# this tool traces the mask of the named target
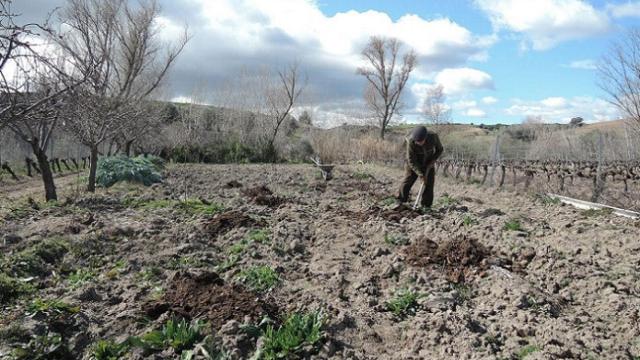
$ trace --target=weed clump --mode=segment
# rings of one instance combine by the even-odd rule
[[[404,317],[408,315],[415,315],[418,305],[418,300],[421,296],[420,294],[414,291],[410,290],[401,290],[390,300],[385,303],[385,306],[387,310],[392,312],[395,316],[400,317]]]
[[[503,229],[507,231],[522,231],[523,229],[521,224],[519,220],[517,219],[511,219],[505,223]]]
[[[303,315],[298,313],[291,314],[279,328],[268,326],[263,335],[263,346],[259,351],[259,358],[267,360],[291,358],[299,358],[301,353],[305,347],[309,346],[313,348],[323,339],[324,335],[323,329],[325,322],[325,316],[320,312],[314,312]]]
[[[0,273],[0,304],[5,304],[14,299],[21,296],[34,292],[35,288],[31,285],[9,276],[3,273]]]
[[[262,292],[269,290],[275,287],[280,281],[278,274],[271,268],[267,266],[256,266],[258,267],[253,267],[241,272],[239,275],[239,280],[246,284],[250,288],[255,291]]]
[[[144,345],[152,349],[158,350],[170,347],[174,349],[178,352],[191,348],[195,343],[204,337],[201,332],[204,326],[202,322],[197,320],[192,323],[188,323],[184,318],[179,321],[175,319],[171,319],[164,324],[161,330],[156,330],[143,335],[140,339]]]
[[[3,263],[2,267],[5,271],[13,273],[19,276],[40,276],[48,273],[48,267],[57,263],[69,250],[69,246],[66,240],[59,238],[50,238],[42,241],[33,246],[23,250],[11,256],[10,259]]]
[[[39,297],[31,302],[27,308],[27,313],[31,316],[38,315],[53,316],[65,314],[74,314],[80,312],[80,307],[71,305],[60,300],[52,299],[48,300],[44,300]]]

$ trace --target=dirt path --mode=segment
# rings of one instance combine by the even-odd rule
[[[12,200],[18,199],[26,196],[30,196],[35,200],[42,200],[44,197],[44,190],[41,178],[39,177],[28,178],[24,176],[22,181],[9,184],[3,184],[0,188],[0,199],[4,198]],[[80,172],[71,172],[60,175],[56,175],[55,178],[56,187],[62,195],[74,190],[69,187],[74,183],[82,173]]]

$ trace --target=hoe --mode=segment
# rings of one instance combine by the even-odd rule
[[[422,183],[419,192],[416,198],[415,202],[413,206],[413,209],[416,210],[421,199],[424,191],[425,185],[423,181]]]

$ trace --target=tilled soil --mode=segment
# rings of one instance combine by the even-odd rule
[[[73,249],[56,265],[65,270],[58,279],[55,272],[37,276],[38,297],[58,298],[80,307],[73,333],[66,340],[74,357],[87,357],[92,343],[105,338],[119,339],[157,328],[170,312],[207,320],[224,335],[233,333],[237,323],[254,324],[264,313],[275,319],[285,313],[321,309],[327,314],[326,337],[315,358],[352,359],[633,359],[640,356],[640,222],[603,213],[591,213],[558,204],[546,204],[530,194],[501,192],[440,177],[436,178],[436,203],[431,212],[413,211],[410,203],[399,207],[393,200],[403,173],[399,170],[372,166],[337,166],[332,180],[325,182],[311,165],[179,165],[169,168],[165,183],[146,188],[122,186],[64,206],[31,211],[0,225],[4,253],[10,255],[51,236],[68,237]],[[177,208],[131,207],[121,200],[132,197],[139,199],[202,199],[224,205],[225,211],[214,215],[187,213]],[[238,275],[250,266],[270,266],[282,280],[272,291],[257,294],[240,283]],[[21,322],[33,334],[38,328],[24,311],[29,302],[27,297],[3,308],[0,328]],[[415,314],[399,317],[386,310],[386,303],[404,289],[419,293]],[[94,280],[71,287],[67,275],[79,266],[93,268]],[[243,342],[222,341],[236,357],[249,357],[259,344]],[[243,241],[257,228],[268,232],[269,241]],[[276,203],[258,201],[246,189],[260,189],[256,195],[282,199]],[[16,344],[0,339],[0,355]],[[152,278],[149,269],[156,269]]]

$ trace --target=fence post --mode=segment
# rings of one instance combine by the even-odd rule
[[[604,145],[604,141],[603,136],[601,132],[599,132],[598,145],[597,160],[596,175],[595,184],[592,197],[592,202],[598,202],[601,195],[604,189],[604,180],[602,170],[603,161]]]
[[[491,173],[490,177],[489,186],[492,187],[494,186],[494,177],[497,164],[499,155],[500,141],[500,133],[498,133],[495,141],[492,158],[492,162]]]

